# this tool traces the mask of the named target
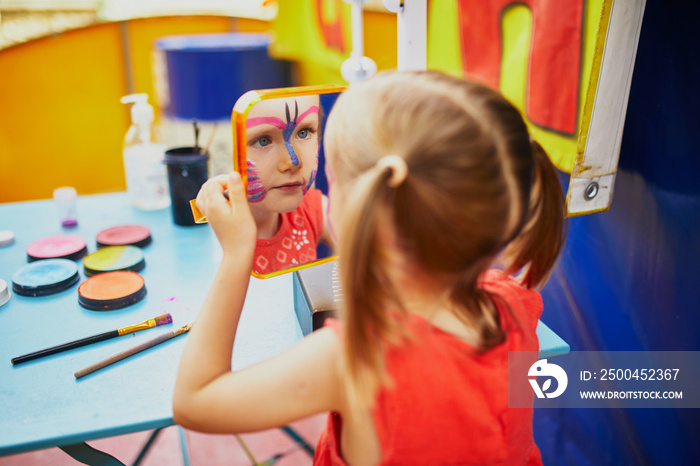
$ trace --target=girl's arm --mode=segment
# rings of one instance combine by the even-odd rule
[[[225,432],[232,433],[263,429],[282,425],[318,412],[340,409],[339,379],[337,369],[340,353],[338,339],[331,330],[323,330],[315,333],[280,355],[237,372],[231,372],[231,356],[235,335],[247,289],[255,246],[256,228],[248,207],[244,189],[239,174],[228,177],[216,177],[203,186],[197,198],[197,205],[206,216],[223,248],[223,258],[207,297],[189,334],[178,372],[173,400],[174,420],[185,427],[206,432]],[[229,192],[230,204],[224,199],[223,192],[227,188]]]

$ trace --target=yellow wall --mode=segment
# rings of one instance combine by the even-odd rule
[[[267,32],[271,26],[268,22],[218,16],[147,18],[101,24],[32,41],[0,51],[0,202],[5,202],[51,198],[54,187],[74,186],[81,195],[125,190],[122,150],[123,137],[130,122],[129,107],[120,103],[120,97],[130,92],[149,93],[151,104],[157,104],[152,65],[152,47],[155,40],[168,35],[197,33],[246,32]],[[396,14],[366,11],[364,15],[364,33],[365,54],[373,59],[380,70],[396,68]],[[304,85],[332,83],[344,84],[338,67],[319,66],[302,60],[297,65],[297,84]],[[338,64],[348,57],[338,56]]]
[[[127,42],[133,79],[134,92],[145,92],[154,98],[151,59],[152,44],[156,38],[172,34],[225,32],[233,30],[248,32],[267,30],[267,23],[226,17],[163,17],[133,20],[123,23],[106,23],[35,40],[0,51],[0,202],[51,198],[54,187],[75,186],[80,195],[125,190],[122,156],[122,141],[130,120],[128,107],[118,101],[128,91],[123,45]]]

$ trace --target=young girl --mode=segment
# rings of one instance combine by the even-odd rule
[[[344,300],[340,321],[328,320],[327,325],[282,354],[241,371],[231,372],[231,353],[254,249],[255,229],[239,176],[205,184],[197,199],[198,205],[207,214],[224,251],[223,261],[184,350],[174,396],[174,417],[184,427],[209,432],[245,432],[279,426],[315,413],[329,412],[328,422],[316,450],[315,464],[542,464],[532,433],[532,409],[507,408],[507,351],[538,351],[535,327],[543,305],[539,294],[531,290],[544,283],[562,246],[563,194],[551,162],[529,135],[519,112],[497,93],[482,86],[436,72],[382,73],[367,81],[351,85],[333,107],[326,129],[327,174],[330,186],[330,221],[337,236]],[[487,270],[498,259],[506,271]],[[230,205],[221,195],[224,189],[232,193]],[[519,282],[508,274],[523,271]]]
[[[320,241],[333,246],[324,215],[327,198],[318,190],[313,188],[318,166],[319,135],[320,131],[319,95],[263,100],[254,105],[248,114],[246,122],[247,144],[248,199],[257,227],[257,241],[253,268],[257,273],[265,274],[315,260],[317,247]]]

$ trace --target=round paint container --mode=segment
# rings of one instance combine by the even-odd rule
[[[123,246],[128,245],[140,247],[144,247],[150,243],[152,239],[150,230],[146,227],[141,225],[120,225],[103,230],[98,233],[96,239],[98,248],[109,246]]]
[[[13,244],[15,240],[15,236],[13,231],[9,230],[1,230],[0,233],[0,247],[4,247],[9,246]]]
[[[141,270],[145,267],[145,261],[143,253],[141,249],[135,246],[107,246],[87,255],[83,258],[84,272],[87,277],[100,273],[124,270],[137,272]]]
[[[28,245],[26,251],[29,262],[54,258],[58,258],[74,260],[78,260],[87,254],[87,248],[85,239],[79,235],[73,234],[61,234],[43,238]]]
[[[7,286],[6,280],[0,279],[0,306],[4,305],[6,303],[10,300],[11,296],[11,294]]]
[[[30,263],[26,265],[14,273],[12,279],[14,292],[20,295],[27,296],[43,296],[53,294],[67,289],[79,281],[78,267],[72,260],[64,259],[48,259]]]
[[[129,271],[114,271],[97,274],[89,278],[78,287],[78,303],[87,309],[104,311],[120,309],[136,303],[144,298],[146,294],[145,282],[142,276],[135,272]]]

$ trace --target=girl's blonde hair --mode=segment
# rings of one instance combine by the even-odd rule
[[[532,143],[521,115],[503,96],[487,87],[433,71],[381,73],[369,80],[351,85],[335,102],[325,132],[326,154],[345,199],[338,246],[340,271],[344,290],[344,361],[350,402],[357,406],[369,404],[378,385],[385,380],[383,350],[401,328],[396,318],[386,312],[386,305],[401,302],[398,291],[393,289],[386,270],[387,261],[379,239],[381,232],[391,225],[396,234],[399,249],[420,269],[446,281],[451,307],[478,335],[483,352],[502,342],[506,336],[492,298],[478,286],[478,278],[501,253],[508,272],[524,271],[521,283],[530,288],[543,284],[553,266],[563,242],[563,193],[553,166],[540,146]],[[393,172],[390,167],[380,168],[376,162],[385,155],[400,155],[408,166],[408,177],[396,188],[386,184]]]

